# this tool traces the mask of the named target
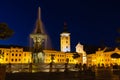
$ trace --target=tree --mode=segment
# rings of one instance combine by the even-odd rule
[[[10,29],[6,23],[0,23],[0,39],[4,40],[10,38],[13,34],[14,33],[13,30]]]
[[[111,56],[111,58],[120,58],[120,54],[117,53],[113,53]]]
[[[75,59],[80,57],[81,56],[77,53],[74,53],[72,57]]]

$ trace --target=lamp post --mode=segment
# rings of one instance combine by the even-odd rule
[[[54,61],[54,56],[56,55],[52,54],[51,53],[51,57],[50,68],[50,72],[52,72],[52,68]]]
[[[69,58],[66,58],[65,68],[65,72],[69,71],[68,70],[68,68]]]

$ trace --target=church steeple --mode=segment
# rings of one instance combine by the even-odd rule
[[[68,23],[64,22],[63,31],[63,32],[68,33],[67,24]]]

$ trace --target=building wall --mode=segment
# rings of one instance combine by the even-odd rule
[[[7,63],[16,64],[21,63],[19,64],[24,63],[31,63],[32,61],[32,57],[31,52],[27,51],[23,51],[23,48],[13,47],[15,48],[11,47],[9,48],[0,48],[1,54],[3,54],[3,56],[1,56],[0,61],[0,63],[9,64]],[[73,59],[73,53],[68,52],[64,52],[52,50],[43,50],[44,54],[45,54],[44,63],[50,63],[51,61],[51,55],[54,55],[54,61],[53,59],[54,63],[66,63],[66,59],[69,59],[69,63],[71,64],[75,64],[76,63],[76,59]]]
[[[96,65],[96,66],[100,65],[100,66],[104,65],[106,68],[108,66],[117,64],[120,65],[120,58],[112,58],[111,55],[115,53],[116,53],[120,54],[120,51],[117,47],[115,50],[111,51],[105,52],[105,50],[100,50],[96,51],[96,53],[91,54],[87,55],[87,64],[90,65]]]
[[[16,48],[11,47],[9,48],[0,48],[1,54],[2,54],[4,55],[0,57],[3,57],[0,59],[0,63],[6,63],[6,64],[10,63],[14,64],[19,63],[26,63],[31,62],[31,52],[27,52],[23,51],[23,48],[14,47]]]
[[[51,61],[51,55],[54,55],[54,61],[53,59],[54,63],[66,63],[66,59],[68,58],[69,59],[69,63],[74,64],[75,63],[75,59],[73,59],[73,53],[69,53],[65,52],[67,53],[63,52],[57,51],[48,50],[44,50],[45,56],[45,63],[50,63]]]

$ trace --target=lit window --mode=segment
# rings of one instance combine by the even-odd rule
[[[65,42],[68,43],[68,41]]]

